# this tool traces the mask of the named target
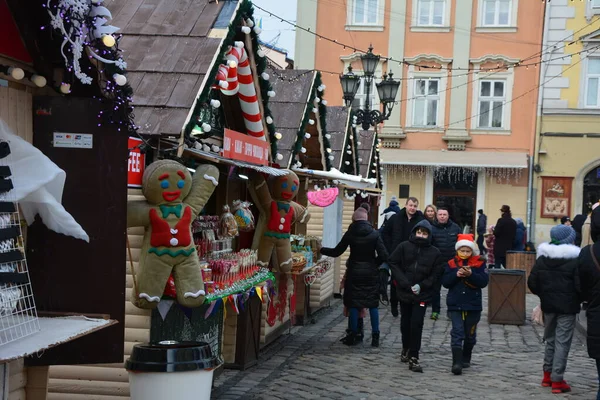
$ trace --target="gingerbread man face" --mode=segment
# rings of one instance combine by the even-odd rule
[[[294,172],[290,171],[287,175],[280,177],[275,177],[272,182],[272,191],[271,189],[272,198],[277,201],[291,201],[297,195],[299,188],[299,178]]]
[[[149,203],[155,205],[167,203],[181,203],[187,196],[190,192],[192,185],[192,177],[189,171],[183,165],[172,160],[162,160],[152,164],[145,172],[143,178],[143,193]]]

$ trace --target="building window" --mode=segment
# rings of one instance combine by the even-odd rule
[[[596,8],[594,9],[600,8],[600,0],[592,0],[592,5],[591,3],[592,8]]]
[[[600,106],[600,101],[599,97],[600,93],[599,89],[600,75],[600,58],[596,57],[591,57],[587,59],[586,87],[585,102],[585,107],[593,107],[595,108]]]
[[[417,23],[418,26],[443,26],[445,21],[444,20],[445,12],[446,0],[418,0]]]
[[[352,15],[352,24],[357,25],[377,25],[379,21],[378,22],[379,8],[379,0],[354,0],[353,4]]]
[[[504,111],[506,99],[506,80],[481,80],[479,87],[478,120],[478,128],[505,128],[504,119]]]
[[[429,126],[438,126],[438,113],[440,97],[440,80],[436,78],[424,78],[414,80],[414,92],[413,107],[412,126],[416,127]]]
[[[496,27],[509,26],[513,25],[512,16],[513,0],[483,0],[482,21],[482,25],[486,27]]]

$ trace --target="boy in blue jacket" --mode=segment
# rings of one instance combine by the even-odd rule
[[[452,372],[456,375],[462,374],[462,369],[470,367],[472,351],[476,341],[476,329],[481,317],[482,307],[482,289],[488,285],[488,276],[485,261],[480,257],[472,234],[459,234],[455,248],[457,252],[456,256],[446,264],[442,281],[443,286],[449,289],[447,297],[447,307],[452,321],[451,340],[452,353],[453,357]]]

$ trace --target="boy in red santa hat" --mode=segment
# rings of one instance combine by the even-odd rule
[[[455,248],[457,252],[454,258],[446,264],[442,281],[443,286],[449,289],[447,297],[447,307],[452,321],[451,340],[452,353],[453,357],[452,372],[456,375],[460,375],[463,368],[470,368],[471,356],[476,340],[476,329],[481,317],[482,307],[482,289],[488,285],[488,275],[485,262],[480,256],[472,234],[459,234]]]

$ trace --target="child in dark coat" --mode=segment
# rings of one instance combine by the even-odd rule
[[[581,290],[578,259],[580,252],[580,248],[574,245],[576,234],[572,227],[565,225],[557,225],[550,230],[551,243],[541,243],[537,250],[537,258],[528,279],[528,285],[532,293],[539,296],[545,324],[544,339],[546,343],[543,367],[543,375],[542,386],[551,387],[552,393],[558,394],[572,391],[570,387],[563,378],[571,345],[576,323],[576,317],[580,310],[581,296]]]
[[[447,297],[447,305],[452,323],[451,338],[452,356],[453,354],[452,372],[456,375],[460,375],[463,368],[470,367],[472,353],[476,340],[476,329],[481,317],[482,307],[482,289],[488,285],[488,275],[485,262],[480,256],[472,234],[459,234],[455,248],[457,252],[456,256],[446,264],[442,280],[443,286],[449,289]]]
[[[399,301],[401,310],[401,324],[402,346],[401,361],[409,363],[409,369],[415,372],[424,372],[419,362],[419,353],[421,345],[422,333],[427,305],[431,302],[444,262],[439,250],[431,245],[432,231],[432,226],[427,220],[423,220],[415,225],[408,241],[402,242],[389,257],[388,262]]]

